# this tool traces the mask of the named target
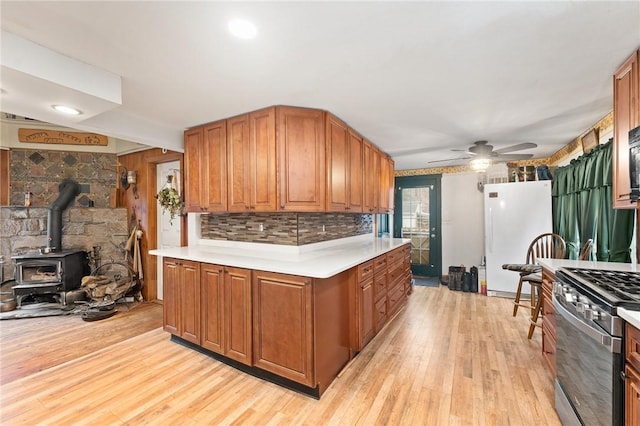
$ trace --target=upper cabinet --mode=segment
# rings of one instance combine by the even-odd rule
[[[379,201],[379,181],[380,153],[374,145],[363,139],[363,167],[364,191],[363,212],[368,213],[374,213],[378,211]]]
[[[187,130],[185,134],[185,202],[189,212],[273,212],[277,211],[312,212],[387,213],[393,210],[393,161],[345,123],[328,112],[316,109],[282,106],[263,109]]]
[[[640,49],[626,60],[614,75],[614,105],[613,109],[614,127],[613,166],[613,208],[636,208],[637,203],[630,201],[629,152],[628,131],[640,125],[640,76],[638,68],[640,61]]]
[[[193,212],[216,212],[227,211],[227,176],[226,156],[227,147],[226,124],[224,120],[194,129],[185,132],[184,150],[185,154],[185,204],[188,211]]]
[[[290,107],[277,107],[277,145],[279,161],[279,207],[281,211],[320,212],[325,211],[325,137],[324,126],[325,112],[313,109]]]
[[[256,211],[275,211],[277,207],[276,172],[275,107],[265,109],[236,117],[227,119],[228,202],[228,211],[233,212]]]
[[[382,213],[389,213],[393,211],[394,207],[394,162],[390,157],[383,153],[380,153],[380,173],[378,178],[379,180],[379,211]]]
[[[327,196],[327,210],[341,212],[363,212],[363,142],[361,137],[335,116],[328,114],[326,128]]]

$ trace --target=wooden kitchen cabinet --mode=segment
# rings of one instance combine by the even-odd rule
[[[225,329],[224,318],[224,267],[216,265],[201,263],[201,302],[202,334],[201,346],[207,349],[220,354],[224,354]]]
[[[261,212],[277,210],[275,116],[275,108],[273,107],[234,117],[227,120],[228,199],[228,211],[233,212],[257,211]]]
[[[199,263],[191,261],[165,258],[163,262],[163,293],[166,303],[163,302],[163,329],[192,343],[200,344],[200,272]]]
[[[625,399],[624,403],[625,409],[625,425],[636,425],[640,424],[640,336],[640,330],[627,323],[625,327]]]
[[[327,211],[350,212],[362,212],[363,196],[363,155],[362,138],[354,132],[343,122],[331,114],[327,114],[326,136],[327,190]]]
[[[378,211],[379,199],[380,198],[379,193],[380,187],[378,182],[380,158],[380,154],[377,148],[365,139],[363,142],[363,161],[364,189],[363,212],[368,213],[375,213]]]
[[[636,208],[637,203],[630,200],[629,154],[628,131],[640,125],[640,73],[638,68],[640,64],[640,50],[633,53],[616,72],[613,77],[614,85],[614,95],[613,116],[614,124],[613,165],[613,208]]]
[[[364,348],[375,335],[375,326],[374,319],[375,303],[373,285],[373,261],[369,261],[357,266],[356,297],[356,334],[355,351],[358,352]]]
[[[326,165],[325,160],[325,112],[313,109],[289,107],[277,107],[276,113],[279,187],[279,210],[284,211],[313,212],[325,212]]]
[[[224,310],[223,314],[224,324],[224,355],[227,357],[247,365],[253,365],[252,338],[252,271],[239,268],[225,267],[224,286]]]
[[[185,208],[191,212],[219,212],[227,210],[227,178],[226,153],[227,149],[226,134],[226,123],[224,120],[186,131],[184,143],[184,160]]]
[[[312,293],[312,282],[310,278],[259,271],[254,272],[254,327],[254,350],[255,366],[311,387],[315,386]]]
[[[394,207],[393,204],[394,192],[393,188],[394,176],[394,164],[390,157],[381,152],[380,157],[379,193],[379,213],[388,213],[392,212]]]

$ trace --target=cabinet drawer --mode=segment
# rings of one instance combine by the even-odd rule
[[[374,274],[374,297],[376,301],[386,296],[387,292],[387,274]]]
[[[358,265],[358,281],[360,282],[372,277],[374,272],[373,261],[369,261]]]
[[[625,327],[625,355],[626,361],[634,367],[636,371],[640,371],[640,331],[631,325],[627,323]]]
[[[377,273],[385,272],[386,274],[387,264],[387,259],[386,255],[383,255],[378,257],[373,260],[374,266],[374,273],[379,274]]]
[[[387,318],[387,302],[386,297],[375,303],[375,329],[376,333],[380,331],[383,327],[386,322]]]
[[[396,311],[402,304],[405,298],[404,287],[403,285],[396,285],[393,289],[389,291],[388,297],[389,311],[391,313]]]
[[[405,255],[404,249],[400,248],[387,253],[387,261],[388,265],[391,265],[401,261]]]
[[[401,279],[401,278],[405,273],[405,271],[402,263],[398,263],[391,266],[390,267],[387,275],[389,286],[389,288],[393,286],[392,283],[394,284]]]

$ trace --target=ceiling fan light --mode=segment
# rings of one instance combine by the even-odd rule
[[[470,166],[472,170],[479,172],[485,171],[491,164],[491,160],[487,158],[476,158],[470,161]]]

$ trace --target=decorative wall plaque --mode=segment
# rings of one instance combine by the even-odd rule
[[[78,132],[42,129],[26,129],[20,128],[18,131],[18,137],[20,142],[29,143],[59,144],[74,145],[83,145],[108,146],[108,140],[107,136],[93,133]]]

